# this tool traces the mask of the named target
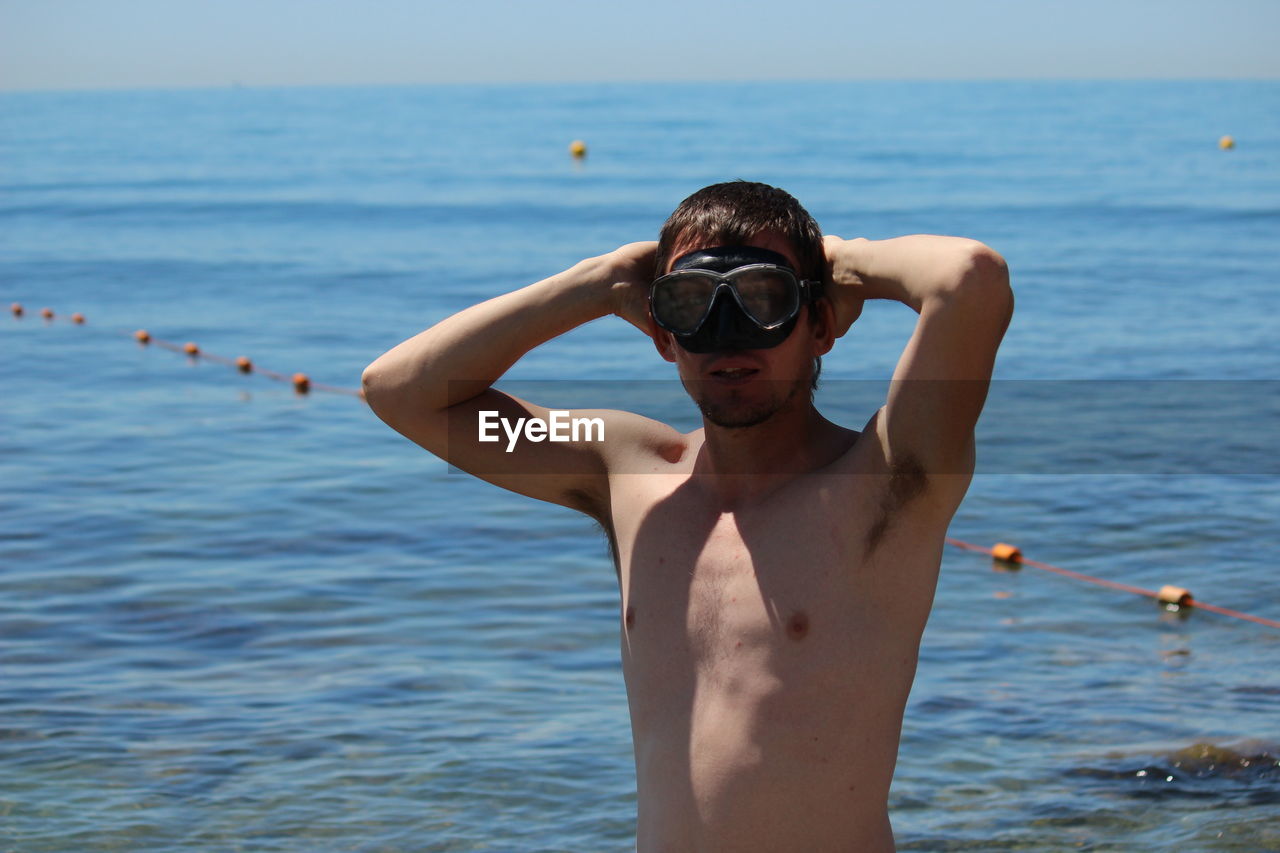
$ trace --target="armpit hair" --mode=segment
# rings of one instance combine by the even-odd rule
[[[616,540],[612,527],[612,525],[599,518],[594,518],[597,524],[608,544],[611,556],[615,569],[615,573],[621,583],[620,572],[620,558]]]
[[[570,490],[566,495],[572,507],[584,513],[594,520],[607,541],[616,573],[620,577],[620,559],[615,536],[612,525],[605,510],[601,506],[598,497],[581,490]]]
[[[928,476],[922,464],[914,455],[908,455],[892,461],[890,465],[889,482],[880,500],[878,516],[868,531],[864,553],[864,558],[872,553],[882,540],[893,524],[898,513],[913,500],[925,491],[928,481]]]

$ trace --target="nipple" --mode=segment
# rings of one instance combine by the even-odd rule
[[[797,641],[803,640],[807,636],[810,627],[809,618],[804,611],[796,611],[791,615],[786,627],[787,633],[790,639]]]
[[[635,609],[634,605],[629,605],[626,609],[624,617],[624,623],[628,629],[634,627],[635,619]]]

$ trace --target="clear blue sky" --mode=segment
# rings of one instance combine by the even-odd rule
[[[991,78],[1280,78],[1280,0],[875,0],[780,0],[650,0],[641,4],[601,0],[168,0],[0,0],[0,88],[7,89],[401,83],[540,81]]]

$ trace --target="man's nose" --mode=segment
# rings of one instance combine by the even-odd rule
[[[712,309],[711,315],[708,319],[719,349],[735,349],[750,348],[752,344],[750,321],[742,311],[731,293],[726,290],[718,294]]]
[[[717,301],[714,312],[715,330],[718,339],[726,340],[735,334],[737,327],[733,302],[732,295],[728,293],[721,293]]]

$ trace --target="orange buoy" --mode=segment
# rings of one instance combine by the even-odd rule
[[[135,339],[142,344],[149,344],[151,340],[151,337],[147,331],[139,329],[134,334]]]
[[[24,310],[23,306],[19,303],[16,302],[11,304],[11,310],[12,314],[16,317],[20,317],[24,315]]]
[[[575,140],[569,144],[569,151],[572,157],[579,160],[584,159],[587,153],[587,145],[581,140]]]
[[[1229,150],[1235,148],[1235,142],[1232,136],[1228,135],[1225,135],[1219,139],[1219,147],[1223,150]]]
[[[295,373],[292,378],[292,382],[296,391],[301,394],[305,394],[309,392],[310,388],[310,381],[308,376],[303,373]]]
[[[72,314],[71,319],[73,323],[78,324],[85,324],[85,319],[83,314],[77,312]]]
[[[41,310],[41,315],[44,319],[49,320],[54,318],[55,314],[51,308],[46,307]]]
[[[1004,543],[998,543],[992,547],[992,556],[994,560],[1007,563],[1021,563],[1022,559],[1022,553],[1019,548],[1013,545]]]
[[[194,342],[189,342],[184,345],[183,350],[185,353],[191,356],[197,356],[201,353],[198,347]]]
[[[1192,602],[1192,597],[1187,589],[1171,585],[1164,585],[1158,592],[1157,597],[1159,601],[1169,606],[1178,607],[1188,606]]]
[[[246,374],[252,372],[253,368],[251,360],[243,356],[237,358],[235,363],[239,371]]]

